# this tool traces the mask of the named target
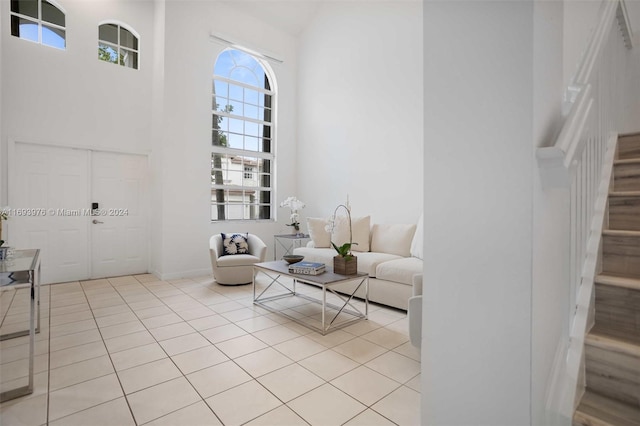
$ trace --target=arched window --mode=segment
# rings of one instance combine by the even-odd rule
[[[51,2],[46,0],[11,0],[10,4],[11,34],[22,39],[28,40],[45,45],[54,47],[65,50],[66,46],[66,38],[65,13]]]
[[[135,69],[138,69],[139,57],[138,39],[133,30],[128,29],[117,23],[104,23],[99,26],[98,58],[101,60]]]
[[[212,100],[211,201],[211,217],[212,221],[233,220],[272,219],[272,190],[274,163],[274,138],[273,107],[275,103],[275,93],[272,89],[271,79],[263,64],[253,56],[237,49],[226,49],[218,57],[214,66]]]

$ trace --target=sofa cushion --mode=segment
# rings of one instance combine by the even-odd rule
[[[221,233],[223,249],[222,256],[233,255],[249,254],[248,237],[248,233]]]
[[[324,218],[307,218],[307,226],[310,238],[313,243],[313,246],[319,248],[327,248],[331,247],[331,234],[325,229],[328,224],[328,220]]]
[[[255,256],[248,254],[239,254],[231,256],[223,256],[217,259],[217,267],[232,267],[252,265],[261,261],[257,256]]]
[[[353,254],[358,258],[358,272],[363,273],[368,273],[372,277],[376,277],[376,270],[379,264],[389,261],[399,259],[403,259],[399,256],[385,253],[363,252],[357,252],[355,250]],[[305,261],[318,262],[326,264],[329,268],[333,268],[333,257],[337,255],[336,251],[332,248],[319,248],[302,247],[294,249],[293,253],[297,255],[303,255]]]
[[[407,257],[411,255],[410,251],[411,245],[416,228],[416,224],[374,224],[371,231],[371,251],[376,252],[393,254],[404,257]]]
[[[358,272],[363,273],[368,273],[370,277],[377,277],[377,269],[380,265],[390,261],[399,260],[403,259],[399,256],[395,255],[386,253],[370,252],[354,252],[353,254],[357,257],[358,261]]]
[[[370,216],[363,217],[351,218],[352,241],[355,245],[352,246],[352,250],[367,252],[370,250]],[[349,242],[349,224],[347,216],[337,216],[334,228],[331,237],[331,241],[339,246]]]
[[[424,214],[421,215],[418,221],[412,242],[410,252],[412,256],[423,260],[423,248],[424,250],[423,243],[423,218]]]
[[[377,267],[376,274],[376,278],[400,283],[408,285],[413,285],[413,276],[417,274],[422,274],[423,270],[423,260],[413,257],[409,257],[407,258],[402,258],[381,263]]]

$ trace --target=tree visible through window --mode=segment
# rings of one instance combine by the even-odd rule
[[[212,140],[211,163],[211,217],[213,221],[232,220],[270,219],[272,215],[272,180],[274,156],[273,151],[273,105],[275,93],[271,89],[269,77],[257,59],[247,53],[234,49],[228,49],[219,54],[214,69],[212,95]]]
[[[11,0],[10,5],[11,35],[45,45],[62,49],[66,49],[66,32],[65,23],[66,19],[63,11],[52,3],[46,0]]]
[[[113,63],[135,69],[138,69],[138,39],[131,31],[116,23],[106,23],[99,26],[98,58],[104,61]]]

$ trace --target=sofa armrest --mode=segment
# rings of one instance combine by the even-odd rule
[[[408,305],[408,311],[409,333],[410,341],[413,346],[417,348],[421,348],[422,328],[422,296],[414,296],[409,298]]]
[[[422,304],[423,282],[423,274],[415,274],[412,279],[413,287],[413,296],[409,298],[408,305],[408,312],[409,332],[410,342],[414,347],[421,348],[422,320]]]
[[[217,263],[217,258],[219,258],[222,254],[222,239],[220,234],[214,234],[210,239],[210,250],[212,261],[216,261]]]
[[[414,275],[412,280],[413,286],[413,296],[421,296],[423,293],[423,275],[421,274],[417,274],[415,275]]]

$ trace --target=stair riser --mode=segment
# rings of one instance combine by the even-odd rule
[[[595,417],[589,416],[582,413],[575,413],[572,423],[572,426],[611,426],[611,424],[607,422],[601,420]]]
[[[618,164],[614,166],[614,191],[635,191],[640,190],[640,164],[636,163],[630,164]]]
[[[576,412],[573,420],[574,424],[590,426],[636,426],[640,425],[640,410],[628,405],[599,394],[587,390],[581,399],[580,404]]]
[[[622,332],[629,336],[634,336],[640,339],[640,291],[624,288],[610,286],[606,285],[596,284],[595,313],[595,322],[600,328],[618,333]]]
[[[640,278],[640,237],[636,236],[619,236],[603,235],[603,273],[621,276]]]
[[[640,158],[640,135],[631,135],[629,136],[623,136],[619,137],[618,142],[618,159],[627,159]]]
[[[590,390],[631,405],[635,407],[640,407],[640,358],[629,355],[616,352],[597,347],[586,345],[585,349],[586,373],[587,386]]]
[[[598,324],[602,324],[601,331],[607,332],[613,335],[619,335],[623,333],[630,337],[640,338],[640,313],[634,310],[612,307],[603,307],[596,308],[595,321]]]
[[[635,231],[640,230],[640,197],[632,196],[617,196],[615,197],[609,196],[609,229],[618,230],[630,230]]]

